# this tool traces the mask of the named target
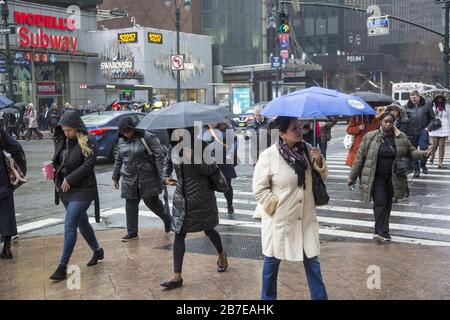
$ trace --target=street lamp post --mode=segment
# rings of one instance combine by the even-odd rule
[[[5,57],[6,67],[8,75],[8,85],[7,96],[10,100],[14,101],[13,92],[13,76],[10,51],[9,34],[5,32]],[[2,18],[2,26],[5,28],[9,28],[8,18],[9,16],[9,12],[7,3],[3,0],[1,0],[0,3],[0,14]]]
[[[181,11],[180,6],[182,1],[184,2],[184,9],[189,10],[191,6],[191,0],[165,0],[165,4],[168,8],[169,7],[173,4],[175,5],[175,15],[176,19],[175,23],[176,29],[176,35],[177,41],[176,45],[177,55],[181,54],[180,53],[180,42],[181,20]],[[180,70],[177,70],[177,102],[181,102],[181,87]]]
[[[355,56],[358,52],[358,48],[361,44],[361,38],[360,34],[356,34],[350,33],[348,37],[348,41],[351,46],[351,55]],[[353,80],[354,89],[356,92],[357,88],[357,62],[355,58],[356,57],[354,57],[353,66],[354,75]]]
[[[450,38],[450,16],[449,18],[450,12],[450,2],[445,2],[445,27],[444,48],[444,86],[445,88],[449,88],[449,66],[450,56],[449,58],[450,52],[449,44]]]

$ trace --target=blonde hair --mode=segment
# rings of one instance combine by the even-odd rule
[[[82,132],[79,131],[77,134],[77,139],[83,155],[86,157],[90,156],[93,152],[91,148],[89,148],[88,143],[88,136]]]

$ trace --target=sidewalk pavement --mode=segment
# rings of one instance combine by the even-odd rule
[[[71,275],[67,282],[55,283],[47,279],[57,267],[63,242],[63,235],[38,238],[21,238],[12,245],[13,260],[0,260],[0,299],[162,299],[185,300],[193,299],[236,300],[256,300],[260,299],[262,260],[238,258],[228,255],[229,269],[224,273],[217,273],[216,268],[217,256],[186,251],[183,268],[184,287],[167,291],[159,285],[160,281],[169,277],[172,269],[172,252],[168,246],[172,243],[173,233],[167,235],[160,228],[142,229],[138,241],[123,243],[119,240],[125,230],[97,231],[100,244],[105,249],[105,260],[92,267],[85,266],[92,253],[80,235],[69,265],[78,265],[81,271],[80,289],[68,290],[68,283],[76,283]],[[450,299],[450,248],[397,244],[378,245],[370,242],[322,242],[321,263],[323,276],[330,299]],[[278,299],[309,299],[309,292],[302,263],[282,262],[278,278]],[[378,266],[380,273],[380,289],[369,290],[366,283],[377,284],[373,279]],[[205,237],[204,233],[188,234],[187,241]]]

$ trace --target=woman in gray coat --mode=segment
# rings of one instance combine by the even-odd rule
[[[119,141],[112,179],[115,188],[119,190],[119,181],[122,177],[121,197],[126,199],[127,235],[122,237],[122,241],[126,242],[138,239],[138,226],[139,204],[142,198],[145,204],[157,215],[163,220],[166,233],[170,232],[171,226],[171,218],[169,213],[165,209],[163,204],[159,198],[159,195],[163,189],[162,170],[164,163],[165,152],[159,140],[152,134],[141,129],[137,129],[134,120],[130,117],[123,117],[119,123],[119,135],[121,138]]]

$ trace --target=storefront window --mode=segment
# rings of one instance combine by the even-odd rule
[[[65,80],[68,76],[68,63],[59,63],[53,64],[47,63],[49,64],[39,64],[35,66],[36,88],[37,102],[39,106],[51,106],[52,102],[60,106],[64,105],[64,103],[69,102],[69,87],[65,85],[66,81]]]
[[[177,99],[177,93],[176,89],[154,89],[154,102],[162,105],[163,106],[167,106],[176,103]],[[201,103],[206,103],[206,89],[181,89],[181,101],[185,101]]]

